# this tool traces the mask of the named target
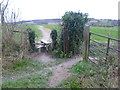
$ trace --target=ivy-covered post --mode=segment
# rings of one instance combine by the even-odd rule
[[[33,52],[36,50],[35,43],[35,32],[33,31],[29,28],[28,30],[29,38],[30,47],[30,51]]]
[[[52,37],[52,50],[55,50],[57,47],[57,31],[56,30],[52,30],[51,34],[50,35],[51,39]]]
[[[84,49],[83,56],[83,60],[88,60],[89,54],[89,41],[90,43],[89,38],[90,40],[89,34],[89,30],[90,26],[89,25],[85,25],[84,30],[84,35],[83,33],[84,37]]]

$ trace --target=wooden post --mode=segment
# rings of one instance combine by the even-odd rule
[[[89,34],[89,27],[90,29],[89,25],[85,25],[84,30],[84,34],[83,32],[84,38],[84,49],[83,56],[83,60],[88,60],[89,50],[89,39],[90,41],[89,37],[90,39]]]
[[[107,46],[106,55],[106,59],[108,62],[108,56],[110,44],[110,38],[108,38],[108,39]],[[110,36],[110,33],[108,33],[108,37]]]
[[[91,33],[89,31],[89,44],[88,51],[90,51],[90,41]]]

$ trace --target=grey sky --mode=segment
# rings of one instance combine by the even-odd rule
[[[84,13],[88,13],[90,18],[93,17],[91,18],[104,19],[118,19],[118,1],[120,0],[10,0],[9,7],[12,8],[16,9],[16,11],[18,7],[19,8],[21,15],[20,15],[22,20],[40,19],[44,19],[59,18],[64,15],[65,12],[68,11],[79,11],[79,10]]]

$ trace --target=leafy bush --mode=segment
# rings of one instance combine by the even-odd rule
[[[86,24],[88,20],[87,17],[88,16],[85,12],[85,14],[79,12],[75,12],[69,11],[71,12],[66,12],[64,16],[62,17],[63,27],[62,31],[60,35],[60,37],[58,41],[58,47],[61,52],[60,52],[58,51],[57,53],[58,55],[58,52],[59,52],[59,55],[61,57],[70,57],[74,55],[79,53],[79,48],[82,43],[83,39],[83,33],[85,22]],[[59,49],[55,49],[57,50]]]
[[[52,39],[52,50],[56,49],[57,47],[57,31],[56,30],[52,30],[52,31],[50,35]]]
[[[29,39],[30,47],[30,51],[33,52],[37,50],[35,46],[35,31],[34,31],[29,28],[28,30],[29,32]]]
[[[74,55],[78,53],[79,51],[79,49],[78,49],[81,44],[81,43],[83,40],[83,34],[85,23],[87,23],[88,19],[87,17],[88,15],[86,13],[84,14],[80,12],[75,12],[69,11],[71,12],[66,12],[64,16],[62,17],[63,25],[64,29],[63,27],[63,34],[62,32],[63,36],[63,47],[64,45],[63,50],[63,51],[65,54],[69,54],[72,50],[72,54]]]

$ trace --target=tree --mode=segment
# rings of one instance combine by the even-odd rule
[[[62,18],[63,26],[63,30],[61,34],[63,34],[60,36],[62,36],[61,40],[63,40],[63,49],[62,49],[65,55],[66,54],[72,53],[73,55],[78,53],[79,51],[79,47],[81,44],[83,40],[83,32],[85,24],[86,22],[87,24],[88,18],[87,19],[88,15],[87,13],[84,14],[80,12],[75,12],[69,11],[71,12],[66,12],[65,14]]]
[[[5,9],[6,11],[9,1],[10,0],[7,0],[7,3],[6,4],[2,3],[5,1],[3,0],[0,4],[0,11],[1,19],[1,23],[3,26],[5,21],[4,19]]]
[[[7,0],[7,2],[8,3],[4,4],[4,0],[1,1],[3,2],[0,2],[0,17],[1,21],[2,33],[1,32],[2,36],[2,44],[3,48],[2,46],[2,52],[4,48],[7,41],[8,40],[5,40],[7,35],[6,32],[5,18],[5,11],[7,8],[9,1],[10,0]]]

